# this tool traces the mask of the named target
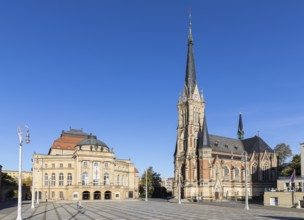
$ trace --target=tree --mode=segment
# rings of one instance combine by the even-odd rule
[[[282,170],[281,172],[281,176],[291,176],[291,175],[295,169],[296,176],[300,176],[301,174],[301,158],[299,154],[297,154],[293,156],[292,161],[285,166]]]
[[[2,184],[6,186],[17,186],[17,184],[16,180],[6,173],[2,173],[2,177],[1,175],[2,180]]]
[[[152,167],[149,167],[143,174],[141,180],[140,189],[139,189],[141,198],[142,197],[143,199],[146,195],[145,188],[146,190],[146,171],[147,173],[147,179],[148,193],[148,197],[151,198],[164,198],[162,197],[166,196],[166,191],[163,186],[162,188],[161,186],[161,179],[160,174],[159,174],[156,172],[154,172]]]
[[[281,165],[285,162],[288,157],[292,156],[292,150],[291,150],[289,145],[286,145],[285,143],[281,143],[275,146],[274,150],[279,159],[279,165]]]

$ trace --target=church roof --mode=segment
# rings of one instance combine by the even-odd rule
[[[231,138],[213,135],[209,135],[210,145],[211,148],[215,151],[227,153],[241,154],[244,150],[243,142],[238,139]]]
[[[249,153],[256,152],[266,152],[264,151],[270,152],[274,152],[269,146],[262,138],[258,136],[254,136],[254,137],[242,140],[243,143],[246,151]]]
[[[253,153],[254,151],[257,153],[262,153],[266,151],[269,152],[273,153],[274,152],[262,138],[257,136],[250,138],[241,140],[237,139],[220,136],[214,135],[209,135],[210,147],[211,147],[213,151],[228,153],[240,154],[245,151],[247,151],[247,153]]]

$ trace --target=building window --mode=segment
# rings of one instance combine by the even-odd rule
[[[55,199],[55,192],[53,190],[51,194],[52,195],[52,199]]]
[[[115,196],[115,198],[119,199],[120,198],[120,194],[118,193],[116,193]]]
[[[82,185],[88,185],[88,173],[87,172],[83,172],[82,177]]]
[[[224,166],[224,175],[225,177],[229,177],[229,168],[226,166]]]
[[[52,167],[53,168],[55,168],[55,164],[53,162]]]
[[[45,164],[45,169],[49,168],[48,167],[48,164]]]
[[[63,173],[60,173],[59,176],[59,186],[63,186],[64,180],[64,178]]]
[[[124,182],[124,176],[122,175],[121,185],[125,185]]]
[[[55,173],[52,173],[51,178],[51,186],[55,186],[56,176],[55,178]]]
[[[48,174],[46,172],[44,175],[44,186],[48,186]]]
[[[120,175],[117,175],[117,185],[120,185]]]
[[[60,168],[63,168],[63,164],[61,162],[60,164]]]
[[[252,181],[254,182],[258,181],[258,171],[257,166],[255,163],[252,167],[251,172],[252,170]]]
[[[68,173],[67,178],[67,185],[72,185],[72,174],[70,173]]]
[[[59,192],[60,200],[61,200],[65,199],[63,197],[63,192],[61,191]]]
[[[83,167],[87,167],[88,165],[87,161],[84,161],[83,163]]]
[[[109,174],[108,173],[104,173],[104,185],[109,185]]]
[[[68,168],[72,168],[72,164],[70,162],[68,165]]]
[[[239,174],[240,172],[238,167],[234,167],[234,169],[235,177],[238,178],[239,176]]]
[[[99,185],[100,175],[99,163],[98,162],[94,162],[93,167],[93,185],[95,186]]]

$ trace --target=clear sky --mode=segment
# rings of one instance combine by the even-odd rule
[[[176,0],[166,1],[162,0],[144,1],[139,0],[79,1],[75,0],[15,1],[2,0],[0,4],[0,73],[1,77],[0,96],[1,105],[0,116],[0,163],[4,169],[18,170],[18,144],[17,127],[22,124],[26,124],[30,127],[31,143],[23,146],[23,166],[25,170],[31,170],[31,156],[33,152],[47,154],[50,147],[60,135],[62,130],[67,130],[71,127],[95,134],[109,146],[114,148],[118,159],[132,159],[141,174],[149,165],[164,178],[173,176],[173,156],[177,133],[177,102],[184,85],[186,62],[189,8],[192,7],[192,22],[196,71],[199,88],[204,90],[208,128],[209,133],[229,137],[237,137],[238,113],[242,112],[246,138],[259,134],[272,148],[282,142],[290,145],[294,153],[299,153],[299,143],[304,142],[304,104],[303,100],[304,66],[304,1],[260,0],[253,1],[233,0],[188,1]]]

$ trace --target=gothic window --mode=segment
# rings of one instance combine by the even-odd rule
[[[234,172],[235,178],[239,178],[240,171],[238,167],[234,166]]]
[[[263,167],[263,180],[265,181],[269,181],[269,172],[270,174],[269,169],[270,169],[268,165],[269,164],[265,164]]]
[[[224,166],[224,177],[228,178],[229,176],[229,168],[226,166]]]
[[[252,170],[251,168],[252,174],[252,181],[254,182],[258,181],[258,169],[256,164],[252,165]]]
[[[55,186],[56,176],[55,178],[55,173],[52,173],[51,178],[51,186]]]
[[[109,185],[110,184],[109,181],[109,175],[106,171],[106,173],[104,173],[104,185]]]
[[[63,173],[60,173],[59,176],[59,186],[63,186],[64,180],[64,178]]]
[[[88,185],[88,173],[87,172],[83,172],[82,175],[82,185]]]
[[[72,174],[70,173],[68,173],[67,178],[67,185],[72,185]]]
[[[44,175],[44,186],[48,186],[48,174],[46,172]]]

